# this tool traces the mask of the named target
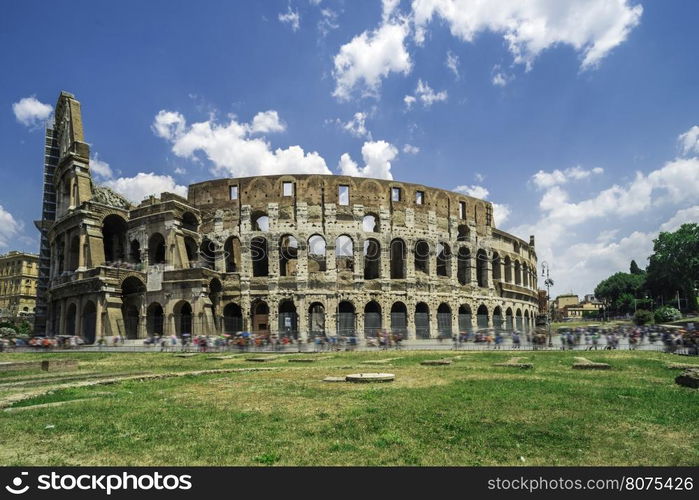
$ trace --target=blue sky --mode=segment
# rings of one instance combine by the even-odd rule
[[[535,233],[539,258],[549,262],[556,285],[551,293],[589,293],[598,281],[618,270],[626,270],[632,257],[643,267],[657,233],[699,218],[699,65],[697,61],[699,5],[696,1],[603,0],[549,1],[492,0],[480,6],[473,0],[287,0],[257,2],[10,2],[0,18],[0,148],[0,250],[38,250],[38,233],[31,222],[40,216],[43,124],[62,89],[73,93],[82,103],[86,137],[92,148],[94,177],[135,200],[164,189],[184,193],[188,184],[213,177],[288,172],[324,172],[399,179],[484,196],[496,204],[496,226],[525,238]]]

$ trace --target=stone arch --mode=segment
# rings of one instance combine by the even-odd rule
[[[269,264],[267,240],[263,237],[256,237],[251,240],[250,249],[253,272],[253,277],[267,277],[269,274]]]
[[[364,333],[366,337],[376,337],[382,328],[382,323],[381,306],[377,301],[371,300],[364,306]]]
[[[414,254],[414,265],[416,273],[421,273],[429,276],[430,247],[428,242],[424,240],[418,240],[415,245]]]
[[[355,306],[350,301],[344,300],[338,303],[336,327],[338,336],[355,336],[356,332],[356,313]]]
[[[416,338],[421,339],[426,339],[430,338],[430,329],[429,306],[424,302],[417,302],[415,309],[415,326]]]
[[[308,315],[308,333],[310,338],[313,338],[317,336],[326,336],[325,323],[325,308],[323,304],[319,302],[314,302],[309,306]]]
[[[83,305],[82,312],[82,329],[81,336],[86,344],[94,344],[96,337],[96,320],[97,318],[95,301],[89,300]]]
[[[121,261],[125,260],[126,246],[126,240],[127,224],[122,216],[115,214],[110,214],[103,219],[102,224],[102,232],[105,260],[107,263]]]
[[[320,272],[324,272],[327,270],[326,251],[326,241],[324,237],[318,234],[313,234],[308,240],[308,273]]]
[[[501,260],[500,256],[497,252],[493,252],[492,261],[492,276],[494,281],[501,281],[502,277],[501,272]]]
[[[406,246],[405,241],[399,238],[396,238],[391,241],[390,248],[390,275],[391,279],[406,279]]]
[[[476,256],[476,269],[478,285],[480,287],[488,287],[488,257],[486,251],[483,249],[478,249]]]
[[[298,335],[298,316],[295,304],[292,299],[284,299],[279,303],[278,310],[278,327],[279,337],[284,336],[292,338],[296,338]]]
[[[493,325],[496,331],[499,332],[503,330],[505,325],[504,322],[504,318],[502,314],[502,309],[500,306],[496,306],[493,310]]]
[[[185,251],[186,251],[187,263],[184,267],[196,267],[198,264],[198,246],[194,238],[190,236],[186,236],[184,239]]]
[[[224,242],[224,256],[226,273],[233,273],[240,272],[241,256],[241,246],[240,239],[235,236],[231,236]]]
[[[173,313],[175,325],[175,332],[178,337],[191,336],[193,332],[193,315],[192,308],[189,302],[185,300],[181,300],[176,303],[173,309]]]
[[[191,212],[188,211],[183,213],[181,221],[181,225],[183,229],[188,230],[193,232],[197,232],[199,227],[199,221],[197,217]]]
[[[350,236],[343,234],[336,237],[335,246],[336,268],[339,273],[345,271],[352,272],[354,269],[354,242]]]
[[[124,336],[128,339],[134,339],[138,338],[140,322],[140,313],[142,304],[146,290],[146,286],[141,278],[132,275],[125,278],[121,283],[122,308],[123,328]]]
[[[269,232],[269,217],[267,213],[263,211],[253,211],[251,215],[251,223],[252,231]]]
[[[280,276],[284,277],[289,276],[294,276],[297,274],[298,264],[298,258],[299,244],[297,239],[292,235],[288,234],[281,237],[279,241],[279,266]]]
[[[528,332],[531,328],[530,317],[529,310],[525,308],[524,315],[524,330]]]
[[[462,285],[469,285],[471,278],[471,256],[470,251],[468,247],[464,245],[459,247],[457,257],[457,274],[458,282]]]
[[[215,242],[206,237],[204,237],[201,244],[199,248],[199,263],[201,267],[208,269],[214,270],[215,268],[216,255],[217,251],[217,246]]]
[[[504,260],[504,274],[505,282],[510,284],[513,283],[512,270],[512,262],[510,257],[506,256]]]
[[[514,265],[514,280],[515,285],[521,285],[521,265],[519,261],[520,260],[515,260]]]
[[[391,331],[395,334],[400,334],[403,338],[407,338],[407,307],[402,301],[395,301],[391,308]]]
[[[379,241],[372,238],[370,238],[364,241],[364,279],[367,280],[377,279],[381,277],[381,249]]]
[[[149,259],[149,264],[162,264],[166,263],[166,255],[165,240],[162,234],[156,232],[151,235],[149,239],[148,245]]]
[[[451,274],[451,250],[449,245],[445,242],[438,242],[436,249],[436,270],[438,276],[442,276],[449,277]]]
[[[70,303],[66,311],[66,329],[65,334],[72,336],[77,334],[76,328],[77,322],[77,307],[75,303]]]
[[[133,239],[130,243],[129,252],[129,261],[135,264],[142,264],[140,243],[137,239]]]
[[[505,317],[505,327],[507,331],[513,331],[514,329],[513,312],[511,307],[506,308]]]
[[[148,336],[163,336],[164,332],[164,311],[162,305],[157,302],[153,302],[147,307],[146,318],[146,328]]]
[[[437,316],[438,334],[439,338],[451,338],[453,334],[452,323],[452,311],[450,306],[446,303],[440,303],[437,310]]]
[[[364,215],[362,219],[362,230],[365,232],[371,232],[376,233],[380,232],[380,221],[379,216],[371,212]]]
[[[518,307],[515,312],[515,328],[518,332],[523,330],[523,319],[522,310]]]
[[[265,301],[259,299],[254,301],[250,309],[252,317],[252,331],[257,334],[268,336],[270,331],[269,318],[269,307]]]
[[[467,304],[463,304],[459,306],[458,315],[459,333],[467,333],[471,332],[472,328],[472,312],[470,306]]]
[[[470,230],[468,225],[466,224],[462,224],[458,226],[457,231],[457,241],[469,241],[470,237]]]
[[[73,235],[70,240],[69,251],[69,265],[68,270],[73,272],[77,270],[79,266],[80,246],[79,239],[79,235]]]
[[[227,334],[236,334],[243,331],[244,327],[242,309],[237,303],[231,302],[223,308],[223,332]]]
[[[479,329],[483,329],[488,327],[489,319],[489,312],[487,307],[482,303],[477,310],[477,324]]]

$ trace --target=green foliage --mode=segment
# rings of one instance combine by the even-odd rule
[[[654,317],[656,323],[666,323],[678,320],[682,318],[681,312],[675,308],[668,306],[664,306],[655,310]]]
[[[647,272],[647,284],[656,296],[660,294],[669,298],[675,296],[679,290],[683,298],[687,298],[690,306],[696,307],[696,295],[693,288],[699,283],[699,224],[684,224],[675,232],[661,232],[654,242],[654,253],[650,257]]]
[[[0,337],[6,338],[13,337],[16,335],[16,331],[12,328],[6,326],[2,326],[1,328],[0,326]]]
[[[26,321],[23,321],[16,327],[17,331],[20,335],[27,335],[31,333],[32,328],[30,323]]]
[[[604,300],[611,305],[613,309],[622,312],[631,312],[634,308],[634,299],[643,293],[645,279],[645,275],[641,274],[634,274],[618,272],[601,282],[595,289],[595,296],[600,299]]]
[[[638,309],[634,315],[634,323],[637,325],[644,325],[652,322],[654,318],[653,312],[642,309]]]
[[[645,271],[641,269],[640,269],[635,260],[632,260],[630,266],[630,273],[636,275],[640,275],[645,273]]]

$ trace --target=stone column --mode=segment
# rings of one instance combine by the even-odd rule
[[[105,337],[103,329],[102,320],[102,314],[103,306],[101,297],[98,297],[95,302],[96,317],[95,320],[95,336],[97,341],[100,337],[104,338]]]
[[[307,304],[305,298],[305,294],[300,294],[295,301],[297,313],[297,328],[298,338],[304,342],[306,342],[308,335],[308,328],[309,324],[308,313],[308,309],[307,309],[310,304]]]
[[[437,316],[437,311],[439,304],[434,304],[434,300],[433,303],[428,303],[429,305],[430,338],[436,338],[439,336]]]
[[[478,280],[477,275],[478,271],[477,260],[476,254],[472,251],[468,254],[470,255],[469,259],[470,281],[470,285],[475,288],[479,287],[478,286]]]

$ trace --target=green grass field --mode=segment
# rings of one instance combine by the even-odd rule
[[[680,371],[666,368],[666,363],[699,361],[657,352],[521,352],[535,367],[530,370],[491,366],[515,355],[510,352],[461,352],[450,366],[420,366],[421,360],[456,356],[453,352],[365,352],[333,354],[310,364],[288,362],[294,355],[285,355],[272,362],[252,363],[243,356],[213,361],[207,353],[184,359],[165,353],[1,354],[0,361],[74,357],[81,363],[78,371],[47,374],[39,371],[3,372],[0,378],[0,465],[567,465],[699,465],[699,391],[675,385],[674,378]],[[261,368],[276,368],[268,371],[243,371],[79,387],[66,387],[87,379],[110,374],[186,372],[209,369]],[[394,372],[397,381],[384,384],[326,383],[321,379],[360,371]],[[571,370],[575,355],[613,365],[610,371]],[[363,361],[397,358],[384,364],[362,364]]]

